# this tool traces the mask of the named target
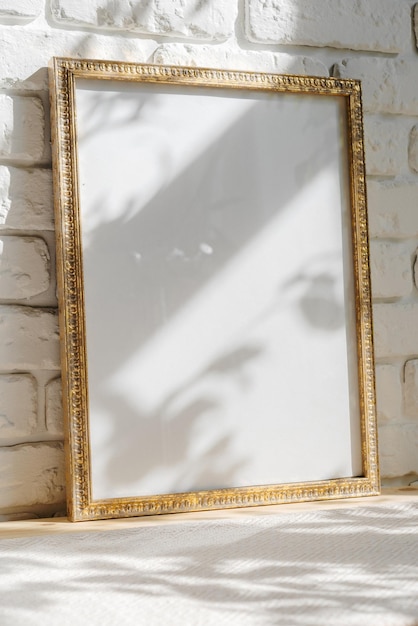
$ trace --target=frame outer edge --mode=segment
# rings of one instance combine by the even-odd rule
[[[57,283],[59,294],[59,313],[65,435],[64,441],[68,516],[73,521],[84,519],[83,510],[90,500],[90,477],[87,402],[84,319],[81,258],[81,247],[79,237],[79,223],[76,213],[78,206],[77,173],[76,168],[76,146],[72,144],[71,139],[75,139],[73,95],[71,85],[72,77],[66,63],[62,59],[54,58],[49,69],[51,96],[51,131],[53,164],[54,206],[56,225],[57,269]]]
[[[355,271],[357,299],[356,308],[358,331],[358,344],[359,384],[362,424],[362,452],[364,473],[370,481],[371,487],[376,494],[380,494],[380,477],[378,457],[378,440],[376,406],[374,346],[373,337],[373,319],[371,285],[366,180],[361,81],[355,81],[356,87],[351,97],[350,118],[351,147],[353,163],[352,182],[353,208],[357,207],[357,211],[353,211],[353,240],[357,254],[354,260],[356,267]]]
[[[54,216],[55,220],[57,289],[59,294],[64,294],[64,255],[63,232],[63,221],[61,205],[62,176],[60,164],[61,160],[61,153],[59,139],[59,122],[60,118],[59,95],[60,88],[58,76],[59,66],[58,60],[54,57],[51,61],[48,68],[51,127],[51,140],[52,164]],[[69,518],[73,520],[74,493],[72,477],[72,455],[73,446],[71,424],[69,412],[69,396],[70,390],[68,378],[68,370],[66,366],[67,343],[66,322],[66,312],[64,304],[58,299],[58,309],[60,336],[61,377],[63,393],[64,442],[67,501],[67,513]]]
[[[241,71],[125,63],[121,62],[55,58],[50,72],[53,155],[54,203],[58,231],[57,238],[58,283],[61,298],[60,307],[61,350],[65,396],[66,441],[68,504],[70,517],[74,521],[238,507],[301,501],[323,500],[379,494],[371,303],[365,183],[365,171],[360,81],[350,79],[268,74]],[[206,491],[92,501],[91,496],[88,426],[88,397],[85,343],[84,303],[78,196],[76,137],[73,84],[76,78],[135,81],[190,86],[202,86],[312,94],[320,96],[344,96],[348,104],[346,117],[351,201],[351,216],[355,289],[356,293],[356,328],[358,375],[360,398],[363,476],[304,483],[292,483]]]

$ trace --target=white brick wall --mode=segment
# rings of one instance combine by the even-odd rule
[[[59,342],[57,316],[55,311],[27,306],[5,305],[0,305],[0,344],[3,348],[0,352],[0,369],[25,370],[41,369],[50,370],[59,369]]]
[[[0,252],[1,256],[0,275],[0,299],[18,300],[27,299],[35,295],[45,292],[48,288],[50,280],[50,273],[49,264],[50,258],[47,245],[44,240],[38,237],[4,235],[6,236],[0,237]]]
[[[62,444],[58,443],[31,443],[29,444],[0,448],[0,461],[2,469],[1,498],[3,507],[7,509],[14,509],[23,503],[29,505],[62,503],[64,491],[64,478]]]
[[[372,281],[372,293],[375,298],[386,298],[401,297],[410,295],[413,287],[411,254],[403,242],[398,242],[371,240],[370,245],[371,275]]]
[[[45,388],[45,395],[46,421],[46,425],[48,432],[59,437],[63,437],[63,424],[62,401],[62,397],[61,382],[60,378],[55,378],[48,383]]]
[[[42,157],[44,149],[44,112],[41,100],[37,97],[10,96],[5,94],[0,94],[0,157],[4,159],[31,161],[39,161]]]
[[[2,18],[10,23],[16,23],[30,21],[38,16],[43,8],[43,4],[42,0],[2,0],[0,4],[0,18]]]
[[[47,66],[52,55],[233,68],[260,71],[361,78],[363,82],[372,281],[375,314],[377,403],[383,476],[407,482],[418,475],[418,162],[418,11],[415,0],[172,0],[113,2],[107,0],[3,0],[0,4],[0,263],[0,518],[50,514],[63,509],[63,434],[54,274],[52,183],[50,156]]]
[[[37,430],[37,386],[35,378],[29,374],[1,374],[0,379],[0,441],[14,437],[19,437],[31,435]]]
[[[112,30],[173,37],[182,37],[195,40],[224,40],[232,36],[237,12],[237,3],[230,0],[211,0],[207,2],[197,2],[193,0],[153,0],[144,6],[143,0],[134,0],[129,2],[110,3],[106,0],[54,0],[51,3],[52,17],[59,26],[80,25],[96,30]]]
[[[374,115],[366,115],[364,121],[365,144],[366,154],[366,170],[369,175],[386,176],[394,177],[399,173],[406,173],[408,169],[408,150],[409,128],[408,123],[402,120],[382,118]]]
[[[170,43],[163,44],[156,49],[152,58],[153,63],[161,64],[209,67],[232,69],[246,69],[250,68],[254,71],[259,71],[277,73],[296,73],[318,76],[328,75],[328,67],[318,59],[300,55],[292,55],[285,53],[277,53],[266,51],[254,51],[231,49],[229,45],[216,46]]]
[[[412,128],[410,133],[409,140],[409,149],[408,153],[409,161],[409,166],[413,172],[418,173],[418,125]]]
[[[52,197],[52,175],[50,169],[34,169],[0,166],[0,230],[18,230],[29,231],[36,230],[51,231],[54,227]]]
[[[377,405],[377,412],[379,424],[383,424],[398,421],[400,416],[400,412],[402,404],[402,396],[401,367],[390,364],[382,364],[376,366],[376,383]]]
[[[395,57],[390,59],[375,57],[361,58],[357,57],[344,59],[335,66],[334,70],[341,78],[354,77],[363,81],[363,108],[366,113],[370,112],[415,115],[418,107],[418,83],[416,79],[416,58],[409,59]]]
[[[402,357],[418,353],[418,302],[401,302],[381,303],[375,304],[374,308],[375,338],[375,354],[378,359],[385,358]]]
[[[412,359],[406,362],[404,372],[404,391],[405,413],[412,417],[418,417],[418,359]]]
[[[411,24],[410,17],[410,9],[407,2],[396,0],[333,0],[297,0],[246,0],[246,30],[249,40],[254,42],[328,47],[379,52],[402,52],[409,44]]]
[[[408,239],[415,243],[418,236],[418,213],[417,208],[418,180],[406,180],[393,177],[383,180],[369,179],[367,184],[368,198],[369,230],[371,238]]]

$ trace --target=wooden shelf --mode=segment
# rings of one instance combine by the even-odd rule
[[[383,490],[381,495],[368,497],[301,503],[209,511],[194,513],[182,513],[111,520],[89,521],[72,523],[65,518],[48,518],[6,522],[0,523],[0,539],[13,538],[60,533],[86,532],[119,530],[127,528],[185,523],[201,519],[210,520],[228,520],[254,516],[283,515],[290,513],[299,513],[304,511],[325,510],[340,508],[377,507],[401,501],[408,502],[418,502],[418,489],[413,487],[404,487],[399,489]]]

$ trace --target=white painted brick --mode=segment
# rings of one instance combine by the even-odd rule
[[[59,335],[56,311],[46,309],[21,306],[0,305],[0,344],[2,348],[0,352],[0,368],[10,370],[14,369],[27,370],[40,368],[54,370],[60,368],[59,359]]]
[[[200,40],[225,40],[233,34],[234,24],[237,14],[237,3],[230,0],[214,0],[203,2],[196,2],[196,0],[152,0],[145,3],[141,0],[133,0],[129,2],[121,2],[116,5],[106,0],[52,0],[51,5],[52,15],[57,24],[64,26],[72,25],[102,29],[120,30],[148,34],[188,38]]]
[[[64,457],[61,443],[40,443],[19,445],[11,447],[0,448],[0,501],[2,509],[6,510],[12,507],[59,503],[63,502],[65,498],[64,475]]]
[[[246,0],[246,33],[249,41],[271,44],[282,44],[320,46],[358,50],[389,52],[399,52],[407,49],[410,41],[410,31],[411,27],[410,10],[408,3],[396,0],[323,0]]]
[[[408,153],[409,166],[414,172],[418,173],[418,126],[414,126],[411,131],[409,140]]]
[[[416,250],[415,255],[415,259],[413,267],[413,277],[415,286],[418,288],[418,250]]]
[[[413,16],[413,24],[415,39],[416,46],[418,47],[418,3],[414,5]]]
[[[374,314],[374,341],[376,357],[389,357],[413,355],[418,353],[418,303],[406,303],[399,302],[395,303],[383,303],[375,304],[373,308]]]
[[[0,230],[10,229],[19,230],[53,230],[54,223],[52,193],[52,171],[45,169],[23,169],[11,167],[0,166]]]
[[[388,59],[370,58],[357,58],[345,59],[334,67],[333,74],[345,78],[356,78],[362,80],[363,109],[367,112],[375,112],[414,115],[418,114],[418,82],[416,78],[416,61],[403,58]]]
[[[26,299],[38,294],[42,293],[48,289],[50,280],[50,258],[48,248],[44,240],[38,237],[6,236],[0,237],[0,298],[15,300]]]
[[[373,116],[365,116],[364,121],[365,147],[366,169],[367,175],[373,175],[392,176],[404,172],[407,168],[408,134],[408,128],[397,120],[391,120],[383,119]]]
[[[401,476],[412,473],[418,473],[418,423],[416,424],[385,424],[380,426],[378,434],[379,440],[380,462],[381,473],[382,477],[389,478]]]
[[[147,61],[155,48],[155,42],[150,38],[112,36],[90,32],[87,36],[83,31],[62,30],[57,28],[48,30],[32,30],[24,26],[0,27],[1,52],[0,57],[0,87],[6,88],[34,90],[48,90],[48,80],[47,67],[52,56],[62,56],[80,58],[94,58],[135,62],[143,62]],[[17,50],[27,51],[16,55]]]
[[[0,19],[7,18],[7,23],[13,23],[26,22],[36,18],[40,13],[43,7],[44,1],[42,0],[1,0],[0,5]]]
[[[372,293],[373,297],[378,298],[400,297],[409,295],[412,290],[412,266],[411,255],[408,248],[402,243],[396,243],[372,240],[370,243],[370,258],[372,285]]]
[[[29,512],[22,512],[20,513],[12,513],[0,514],[0,522],[20,521],[22,520],[37,519],[40,517],[39,516],[33,513]]]
[[[418,359],[413,359],[406,362],[404,374],[404,406],[406,415],[413,417],[418,417]]]
[[[387,181],[374,181],[370,180],[367,184],[369,227],[370,237],[402,238],[413,237],[418,237],[418,183],[386,180]]]
[[[321,76],[325,76],[329,74],[327,67],[319,60],[305,56],[300,56],[283,53],[274,53],[267,51],[247,51],[239,49],[232,49],[228,46],[216,46],[170,43],[159,46],[154,53],[153,62],[158,64],[173,65],[182,65],[198,67],[210,67],[222,69],[232,69],[273,73],[282,73]]]
[[[378,364],[376,367],[376,396],[377,412],[379,423],[386,423],[392,420],[398,420],[402,412],[402,392],[400,372],[400,368],[391,364]]]
[[[41,160],[44,150],[44,112],[41,100],[36,97],[11,96],[4,94],[0,94],[0,157],[21,160]]]
[[[48,432],[54,435],[63,436],[63,422],[62,399],[62,394],[61,379],[57,378],[50,381],[46,386],[45,391],[46,413],[46,424]]]
[[[0,376],[0,440],[8,438],[28,436],[35,432],[37,427],[37,388],[35,379],[30,374],[4,374]]]

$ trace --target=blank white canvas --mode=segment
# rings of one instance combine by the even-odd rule
[[[92,487],[93,499],[98,499],[339,478],[362,474],[347,167],[342,98],[81,80],[75,83],[87,346]]]

